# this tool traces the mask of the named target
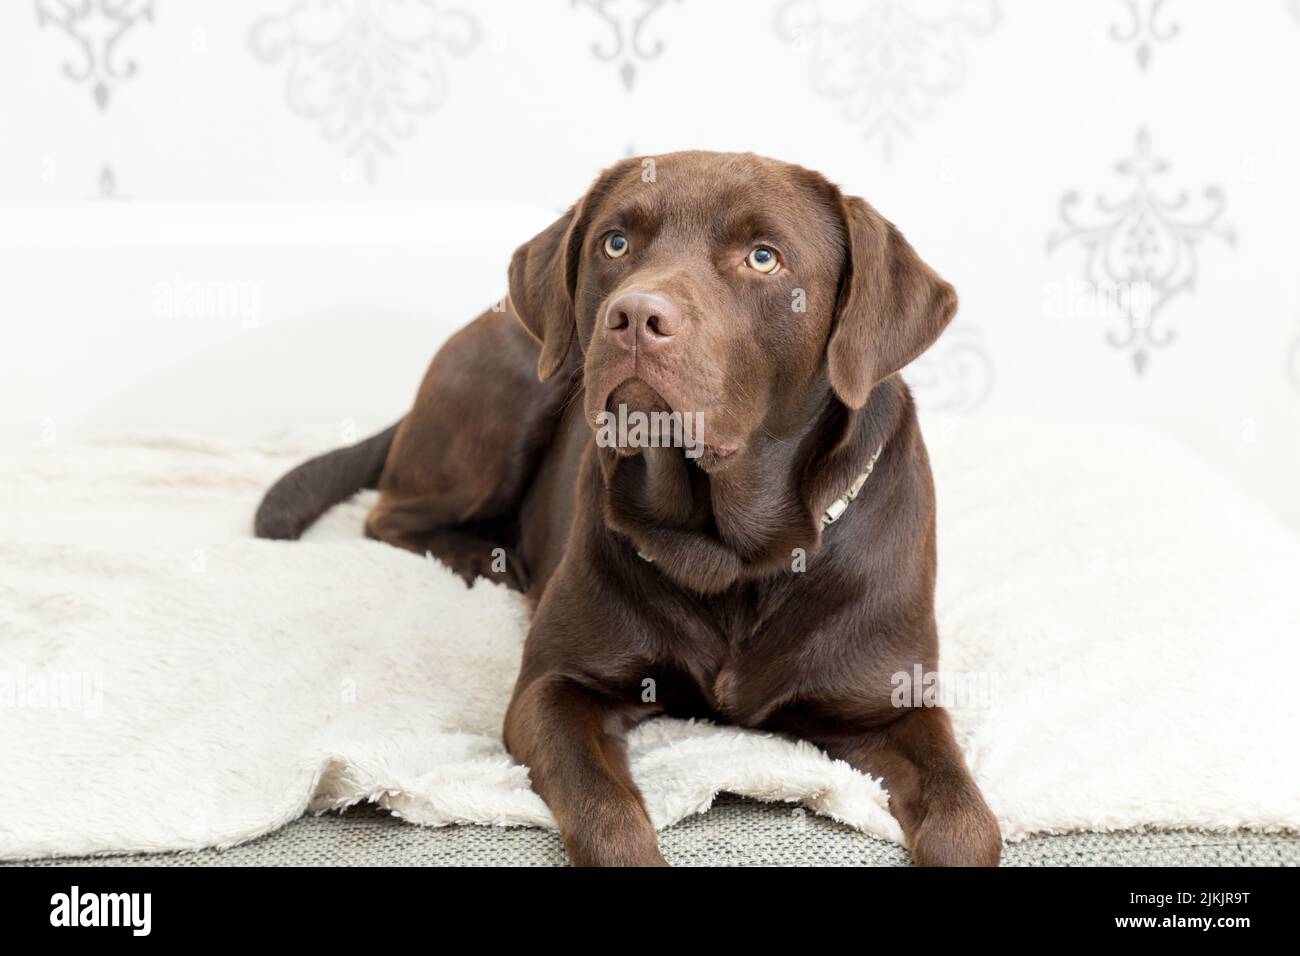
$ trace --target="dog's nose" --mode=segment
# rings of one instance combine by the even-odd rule
[[[671,300],[661,294],[640,292],[628,292],[617,296],[608,306],[605,314],[604,323],[606,329],[622,347],[628,349],[653,350],[667,345],[680,329],[681,323],[680,313]]]

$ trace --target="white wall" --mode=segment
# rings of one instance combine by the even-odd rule
[[[623,155],[683,148],[747,149],[814,166],[890,215],[963,296],[957,325],[910,376],[923,403],[981,417],[1025,408],[1047,416],[1109,416],[1142,421],[1180,436],[1300,525],[1300,289],[1293,231],[1299,204],[1300,1],[1090,0],[1046,3],[1021,0],[663,2],[222,0],[83,4],[13,1],[0,5],[0,423],[13,441],[86,424],[165,424],[183,406],[190,425],[214,425],[223,410],[250,424],[271,404],[300,416],[345,414],[361,393],[382,395],[374,414],[399,410],[436,341],[501,291],[507,252],[583,189],[600,167]],[[1146,280],[1158,303],[1150,336],[1116,342],[1127,321],[1094,315],[1072,294],[1086,280]],[[181,321],[157,308],[158,291],[177,276],[196,284],[237,283],[258,293],[257,321],[222,314]],[[158,401],[187,384],[209,396],[201,415],[185,395]],[[346,399],[310,383],[347,373]],[[291,344],[318,335],[307,368]]]

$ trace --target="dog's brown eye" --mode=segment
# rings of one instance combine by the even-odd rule
[[[627,252],[629,247],[629,243],[626,237],[620,233],[615,232],[606,237],[604,244],[604,252],[610,258],[619,258]]]
[[[769,274],[777,268],[779,260],[775,251],[765,246],[759,246],[752,250],[746,260],[747,265],[760,273]]]

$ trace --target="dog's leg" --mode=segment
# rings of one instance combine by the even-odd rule
[[[659,850],[656,833],[628,768],[624,736],[631,715],[567,679],[544,676],[525,683],[522,676],[506,716],[505,743],[516,760],[528,766],[532,786],[552,810],[571,861],[578,866],[667,866]]]
[[[918,865],[997,866],[1001,853],[1001,837],[998,825],[970,774],[954,738],[948,713],[941,708],[915,708],[883,728],[860,734],[816,741],[830,754],[881,780],[889,793],[889,810],[899,820]]]
[[[498,537],[480,534],[454,526],[451,521],[438,522],[441,501],[431,497],[389,501],[371,511],[366,524],[367,535],[418,554],[431,555],[458,575],[470,586],[477,577],[484,577],[525,593],[529,584],[527,573],[515,549],[505,545]]]
[[[532,475],[551,438],[569,383],[558,379],[539,384],[536,374],[538,348],[511,312],[488,312],[453,336],[434,357],[414,403],[394,437],[379,481],[380,498],[367,518],[366,532],[369,536],[421,554],[432,554],[469,582],[481,575],[524,591],[529,583],[515,545],[517,512]]]

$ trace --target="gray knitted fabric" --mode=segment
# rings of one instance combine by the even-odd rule
[[[27,865],[269,866],[288,865],[417,866],[557,866],[568,862],[558,836],[552,831],[467,826],[428,828],[411,825],[369,808],[356,808],[346,813],[304,818],[259,840],[224,851],[33,861]],[[866,835],[797,807],[751,801],[723,794],[707,813],[684,821],[660,833],[664,856],[675,866],[900,866],[912,863],[908,850]],[[1082,833],[1033,837],[1004,847],[1003,865],[1034,866],[1275,866],[1300,864],[1300,835],[1181,830],[1144,832]]]

